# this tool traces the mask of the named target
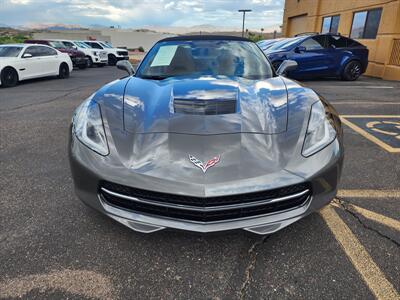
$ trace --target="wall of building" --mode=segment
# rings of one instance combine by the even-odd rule
[[[130,29],[117,29],[107,28],[97,30],[93,29],[85,30],[59,30],[43,31],[34,33],[33,38],[38,39],[60,39],[81,40],[96,39],[111,42],[114,47],[125,47],[130,49],[142,47],[147,51],[159,40],[174,35],[170,34],[144,31],[138,31]]]
[[[350,34],[354,12],[378,8],[382,8],[382,13],[377,35],[375,39],[358,39],[358,41],[367,46],[369,50],[369,65],[366,74],[372,76],[390,80],[400,80],[400,67],[397,57],[397,50],[400,46],[400,0],[342,0],[338,1],[324,0],[286,0],[285,5],[283,25],[283,36],[292,36],[297,33],[296,28],[291,27],[292,20],[301,15],[305,23],[304,27],[306,32],[321,32],[323,16],[340,15],[340,19],[338,32],[343,35],[348,37]]]
[[[80,40],[84,40],[93,39],[106,41],[111,42],[111,37],[108,35],[103,35],[100,30],[47,30],[43,31],[33,33],[33,39],[57,39]]]

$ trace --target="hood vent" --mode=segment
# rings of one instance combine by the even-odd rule
[[[184,99],[174,98],[174,112],[177,113],[197,115],[213,115],[232,114],[236,113],[236,106],[237,102],[236,99],[209,99],[205,100],[199,99]]]

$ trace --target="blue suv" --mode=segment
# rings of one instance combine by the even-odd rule
[[[327,33],[328,34],[307,34],[285,39],[276,43],[264,51],[276,70],[282,62],[287,59],[296,61],[298,65],[297,69],[288,73],[288,76],[297,79],[305,79],[319,77],[338,77],[344,80],[352,81],[357,79],[361,74],[365,72],[368,64],[368,49],[363,45],[352,39],[339,35]]]

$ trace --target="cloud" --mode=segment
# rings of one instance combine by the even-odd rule
[[[237,10],[243,8],[250,8],[253,12],[246,14],[246,27],[252,29],[267,28],[280,25],[282,21],[283,5],[284,0],[177,0],[171,1],[165,0],[44,0],[0,0],[1,4],[0,15],[0,20],[4,23],[11,25],[23,25],[29,23],[53,23],[80,24],[87,27],[93,24],[102,24],[106,26],[117,25],[124,27],[163,26],[190,26],[206,24],[216,26],[232,27],[240,29],[242,16]]]

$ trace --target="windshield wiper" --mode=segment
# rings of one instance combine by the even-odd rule
[[[169,77],[172,77],[170,76],[154,75],[143,75],[141,76],[140,77],[140,78],[145,79],[157,80],[161,80],[165,79]]]

